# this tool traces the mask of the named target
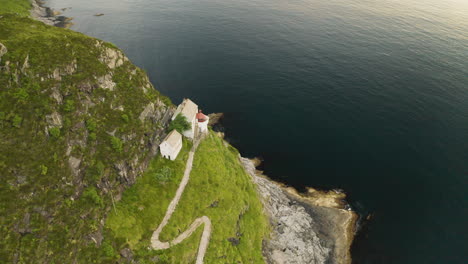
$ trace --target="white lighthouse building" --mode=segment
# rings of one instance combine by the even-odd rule
[[[203,114],[201,110],[199,110],[197,105],[189,99],[184,99],[180,105],[179,104],[172,118],[171,117],[172,121],[180,114],[184,116],[190,124],[191,128],[187,130],[182,133],[185,137],[192,139],[196,137],[198,133],[204,133],[208,132],[209,117]],[[180,151],[182,147],[182,135],[178,132],[176,130],[172,130],[166,137],[160,145],[160,150],[163,157],[171,160],[175,160]]]
[[[201,110],[198,110],[198,112],[196,115],[197,123],[199,130],[200,133],[204,133],[208,132],[208,129],[209,117],[203,114]]]
[[[176,118],[178,114],[182,114],[187,120],[191,124],[191,129],[184,131],[183,134],[186,137],[192,139],[196,136],[196,132],[206,133],[208,130],[209,117],[205,115],[199,110],[197,105],[189,99],[184,99],[180,105],[179,104],[172,118],[173,121]]]

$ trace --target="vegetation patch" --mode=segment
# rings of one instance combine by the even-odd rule
[[[30,0],[0,0],[0,14],[7,13],[14,13],[19,14],[23,16],[29,16],[31,7],[31,3]]]
[[[201,143],[195,155],[191,177],[178,206],[168,224],[161,234],[161,241],[170,241],[187,229],[196,218],[206,215],[211,219],[213,227],[212,236],[205,259],[205,263],[263,263],[262,250],[262,241],[268,234],[269,228],[257,193],[249,175],[247,175],[239,161],[237,151],[211,132],[208,137]],[[201,227],[188,239],[180,244],[169,249],[160,251],[148,250],[151,235],[160,223],[167,209],[168,204],[173,198],[185,170],[185,163],[189,149],[185,141],[184,147],[175,162],[158,157],[152,162],[151,168],[137,183],[124,193],[122,200],[117,203],[117,211],[111,213],[106,224],[114,241],[121,241],[115,246],[121,248],[127,245],[134,250],[139,261],[145,263],[156,257],[163,263],[194,263],[203,228]]]
[[[179,113],[176,117],[170,124],[168,130],[171,131],[175,129],[176,130],[180,133],[182,134],[183,132],[188,130],[191,129],[191,125],[187,120],[185,116]]]
[[[159,155],[152,161],[148,169],[144,174],[134,185],[124,192],[122,199],[116,205],[116,210],[111,212],[107,220],[106,225],[110,232],[110,235],[118,241],[123,241],[116,247],[122,247],[128,244],[134,249],[143,249],[149,247],[149,239],[152,233],[162,219],[169,203],[174,195],[185,170],[185,165],[191,145],[190,141],[183,141],[183,147],[176,160],[172,161],[163,158]],[[160,178],[161,171],[166,172],[170,170],[172,177],[168,178]]]

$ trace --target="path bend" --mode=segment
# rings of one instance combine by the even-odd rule
[[[157,250],[167,249],[180,243],[192,235],[192,234],[200,225],[204,224],[204,227],[197,254],[196,264],[202,264],[209,242],[211,234],[211,221],[207,216],[203,216],[196,219],[194,221],[189,228],[172,240],[164,242],[159,239],[160,234],[165,226],[166,226],[177,206],[188,182],[190,178],[190,174],[192,169],[194,154],[200,142],[200,139],[196,139],[189,153],[184,175],[173,199],[170,203],[162,221],[152,235],[151,240],[151,248]]]

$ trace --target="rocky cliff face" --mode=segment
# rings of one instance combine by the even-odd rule
[[[27,18],[11,15],[2,15],[0,21],[0,141],[0,232],[2,239],[0,243],[0,259],[10,263],[67,263],[86,262],[89,256],[96,256],[96,246],[101,243],[105,216],[125,188],[133,183],[146,168],[150,159],[155,155],[160,141],[164,135],[168,121],[174,110],[169,100],[156,91],[143,71],[131,64],[121,51],[112,45],[72,31],[51,27]]]
[[[264,206],[269,217],[272,228],[271,237],[264,242],[264,255],[268,263],[283,264],[298,264],[309,263],[313,264],[334,263],[351,263],[349,252],[354,233],[354,227],[357,215],[351,211],[341,209],[340,203],[336,201],[337,196],[325,194],[320,195],[316,194],[314,198],[302,197],[293,191],[278,184],[259,174],[251,160],[241,157],[241,162],[246,170],[252,177],[263,200]],[[318,198],[321,204],[317,205]],[[339,200],[342,195],[338,195]]]

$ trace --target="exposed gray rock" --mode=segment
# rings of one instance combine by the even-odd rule
[[[258,177],[255,173],[255,168],[250,160],[246,159],[241,159],[244,166],[252,176],[264,201],[264,205],[270,216],[270,220],[273,227],[273,231],[271,239],[267,241],[266,256],[269,263],[273,263],[284,264],[288,263],[292,264],[315,263],[313,264],[325,263],[329,256],[331,249],[322,245],[318,236],[312,229],[314,221],[302,206],[295,204],[283,191],[280,187],[264,178]]]
[[[120,250],[120,255],[124,258],[128,260],[131,260],[133,258],[133,254],[131,250],[132,249],[126,248],[124,248]]]
[[[67,146],[66,152],[66,156],[70,156],[71,152],[73,148],[73,145],[69,144]]]
[[[53,87],[55,88],[52,88],[52,92],[51,97],[56,100],[56,101],[60,106],[63,102],[63,97],[59,91],[57,87]]]
[[[46,116],[46,120],[48,127],[62,127],[62,119],[61,115],[57,112],[53,112],[52,114]]]
[[[6,46],[1,43],[0,44],[0,63],[1,61],[2,56],[6,54],[8,51],[6,47]]]
[[[70,64],[66,65],[63,69],[63,75],[72,75],[77,69],[77,61],[75,58]]]
[[[310,264],[333,263],[350,263],[349,252],[348,233],[349,221],[353,214],[344,210],[310,205],[299,199],[293,196],[278,184],[258,174],[251,160],[244,158],[240,158],[243,165],[246,170],[252,177],[262,198],[262,201],[269,217],[272,228],[271,238],[264,243],[264,257],[268,263],[281,264],[301,264],[306,263]]]
[[[111,106],[111,107],[113,110],[124,111],[124,107],[121,105],[115,107]]]
[[[79,175],[79,167],[81,163],[81,159],[76,158],[72,156],[70,156],[68,162],[73,174],[76,176]]]
[[[26,57],[22,67],[21,68],[21,72],[22,72],[24,73],[27,68],[28,70],[29,66],[29,53]]]
[[[31,3],[32,7],[30,12],[31,16],[31,17],[48,25],[67,28],[72,25],[71,20],[71,19],[63,16],[59,16],[60,12],[57,12],[48,7],[46,7],[42,6],[43,2],[39,0],[32,0]]]
[[[95,232],[90,234],[89,237],[96,245],[100,246],[102,242],[103,238],[102,232],[103,231],[99,230]]]
[[[144,109],[140,115],[139,114],[139,118],[142,122],[143,121],[147,118],[151,116],[151,115],[154,111],[155,107],[154,108],[154,103],[149,103]]]
[[[141,174],[144,170],[143,169],[140,165],[140,161],[138,156],[135,156],[132,160],[128,161],[124,161],[114,164],[115,169],[118,171],[120,182],[130,185],[134,184],[137,176]]]
[[[99,87],[100,87],[103,89],[109,90],[113,91],[116,85],[116,84],[112,79],[112,75],[108,74],[103,76],[102,76],[97,79]]]
[[[56,68],[53,72],[51,78],[55,79],[55,80],[59,81],[61,80],[60,69]]]
[[[88,93],[88,94],[92,92],[94,88],[98,87],[96,85],[92,85],[89,81],[85,81],[83,82],[82,82],[76,85],[77,88],[81,91]]]
[[[105,47],[107,48],[104,48],[100,58],[99,59],[102,63],[106,64],[110,69],[116,69],[114,68],[121,66],[125,61],[129,60],[124,56],[122,52],[116,49]]]
[[[18,174],[17,177],[16,183],[19,185],[21,185],[27,182],[27,176],[22,174]]]
[[[128,166],[124,163],[126,162],[121,162],[114,165],[116,170],[117,170],[119,175],[120,179],[125,180],[127,182],[129,182],[128,171]]]

